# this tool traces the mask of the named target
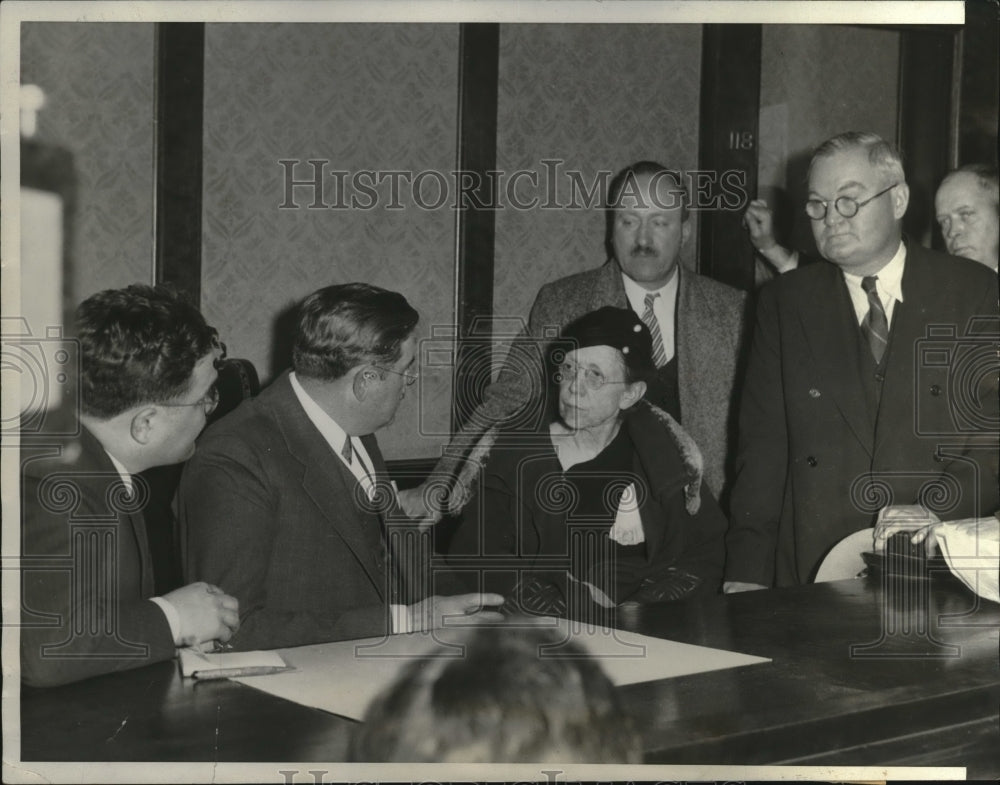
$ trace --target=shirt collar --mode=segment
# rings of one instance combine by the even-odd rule
[[[898,302],[903,302],[902,279],[906,255],[906,245],[901,241],[897,252],[887,264],[877,272],[878,284],[879,288]],[[844,276],[848,282],[860,287],[863,276],[859,276],[845,271]]]
[[[133,478],[125,466],[109,452],[105,448],[105,452],[120,476],[124,484],[130,493],[133,491]]]
[[[646,289],[623,272],[621,274],[624,287],[627,298],[632,307],[636,312],[641,314],[645,308],[645,297],[649,294],[659,294],[662,302],[670,309],[676,300],[679,278],[678,262],[670,279],[665,285],[655,290]]]
[[[342,455],[345,444],[349,438],[345,431],[308,394],[298,381],[295,372],[290,372],[289,378],[293,391],[309,419],[332,448],[338,455]]]

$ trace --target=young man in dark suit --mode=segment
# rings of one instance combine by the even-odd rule
[[[150,490],[138,472],[188,459],[207,416],[217,403],[215,362],[222,352],[215,333],[195,307],[167,289],[136,285],[123,290],[106,290],[87,299],[77,311],[76,335],[80,351],[80,388],[79,437],[62,443],[33,446],[30,439],[22,439],[22,594],[21,673],[24,684],[51,686],[173,658],[176,647],[227,641],[239,625],[238,602],[215,586],[198,582],[154,598],[153,566],[142,512]]]
[[[395,528],[396,497],[374,434],[392,421],[408,386],[417,378],[417,313],[401,294],[360,283],[325,287],[306,298],[300,306],[293,350],[293,372],[285,373],[258,397],[246,402],[209,429],[184,471],[178,497],[186,576],[215,583],[240,599],[242,621],[231,645],[239,649],[275,648],[428,629],[447,623],[501,620],[500,613],[482,610],[484,605],[502,605],[503,597],[489,594],[433,595],[460,584],[429,575],[428,551],[411,521]]]
[[[901,224],[910,197],[899,156],[893,147],[874,134],[849,132],[826,141],[815,151],[809,171],[809,198],[806,208],[823,261],[783,275],[761,289],[740,415],[740,441],[727,547],[726,591],[736,591],[808,582],[827,551],[843,537],[871,525],[884,505],[922,503],[932,511],[953,518],[979,516],[996,510],[998,491],[991,469],[996,459],[996,434],[985,431],[984,396],[996,396],[997,278],[986,267],[903,242]]]

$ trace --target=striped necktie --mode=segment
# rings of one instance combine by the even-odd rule
[[[869,303],[869,310],[861,324],[862,332],[866,338],[876,363],[880,364],[887,346],[889,330],[887,316],[876,288],[877,276],[867,276],[862,279],[861,286],[867,295]]]
[[[660,296],[659,293],[650,293],[645,296],[644,304],[646,308],[641,316],[642,321],[646,324],[651,334],[652,339],[653,355],[654,362],[657,368],[664,366],[667,362],[666,354],[664,349],[662,336],[658,321],[653,308],[653,304],[656,298]]]

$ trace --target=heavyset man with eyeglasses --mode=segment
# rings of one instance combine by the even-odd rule
[[[500,620],[500,614],[483,608],[504,602],[501,596],[460,593],[464,586],[447,573],[429,574],[429,532],[419,533],[408,519],[401,525],[393,489],[374,433],[392,422],[407,389],[417,377],[417,313],[402,295],[364,283],[328,286],[306,297],[300,306],[294,333],[293,370],[282,375],[257,397],[244,403],[208,430],[184,470],[177,499],[186,577],[213,582],[240,599],[242,622],[229,644],[236,649],[269,649],[427,629],[447,623]]]
[[[810,165],[807,209],[819,253],[832,264],[812,264],[778,278],[761,289],[747,375],[742,392],[739,447],[727,545],[726,592],[810,581],[824,554],[841,538],[872,525],[884,505],[920,503],[951,518],[974,517],[997,509],[998,489],[993,474],[997,448],[994,442],[983,444],[973,425],[985,396],[996,396],[997,279],[984,265],[934,252],[902,239],[902,221],[910,195],[898,152],[875,134],[848,132],[830,139],[817,148]],[[980,370],[965,376],[961,389],[952,384],[964,363]]]
[[[195,307],[167,289],[136,285],[122,290],[106,290],[87,299],[78,309],[75,336],[80,349],[78,436],[56,447],[48,440],[37,450],[22,439],[23,507],[21,674],[25,685],[51,686],[172,658],[176,647],[226,642],[239,627],[239,602],[216,586],[199,581],[154,598],[153,565],[142,510],[150,492],[139,472],[189,459],[208,415],[218,402],[215,364],[222,352],[215,333]]]

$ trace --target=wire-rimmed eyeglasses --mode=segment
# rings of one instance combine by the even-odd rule
[[[836,210],[843,218],[853,218],[861,208],[899,185],[898,182],[860,202],[852,197],[842,195],[832,202]],[[809,218],[815,221],[822,220],[827,216],[829,201],[814,199],[809,199],[805,205],[805,211]]]
[[[416,382],[419,377],[419,374],[403,371],[398,371],[388,368],[380,366],[371,366],[380,370],[404,377],[406,386],[411,386]]]
[[[596,391],[600,389],[606,384],[628,384],[625,380],[608,380],[601,371],[593,368],[588,368],[571,361],[565,361],[557,365],[556,382],[560,383],[574,379],[579,379],[582,371],[583,384],[591,391]]]
[[[205,415],[207,416],[213,413],[218,406],[220,398],[220,394],[217,384],[213,383],[204,396],[195,402],[188,403],[166,402],[157,402],[157,405],[169,407],[183,407],[200,406],[204,407]]]

